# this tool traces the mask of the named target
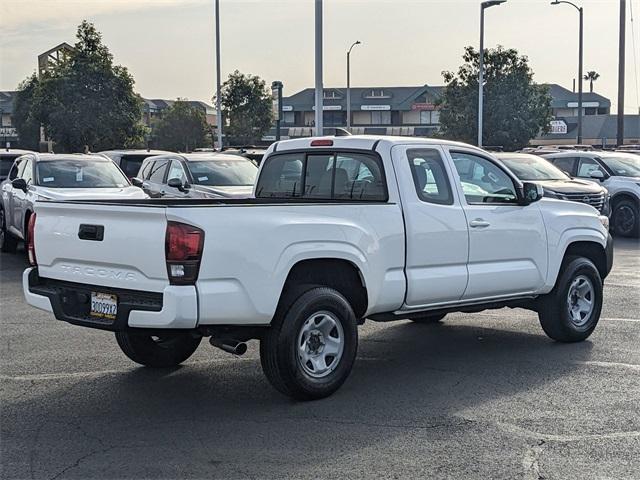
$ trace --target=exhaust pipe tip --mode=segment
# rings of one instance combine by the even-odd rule
[[[247,350],[247,346],[246,343],[233,340],[225,339],[219,339],[211,337],[209,341],[211,345],[220,349],[226,352],[239,356],[241,356],[245,354]]]

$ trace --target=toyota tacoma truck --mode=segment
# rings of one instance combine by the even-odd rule
[[[519,181],[501,162],[483,150],[460,143],[414,138],[354,136],[309,138],[277,142],[266,152],[251,199],[56,201],[36,202],[27,248],[32,266],[23,273],[24,295],[30,305],[52,312],[57,319],[76,325],[115,332],[116,341],[128,358],[148,367],[172,367],[188,359],[206,336],[212,345],[236,354],[245,353],[247,340],[259,339],[261,363],[266,377],[278,391],[302,401],[325,397],[336,391],[348,377],[356,357],[359,323],[408,319],[422,323],[440,321],[448,312],[476,312],[491,308],[518,307],[536,311],[545,334],[559,342],[584,341],[594,330],[601,314],[603,283],[612,266],[612,244],[608,232],[608,220],[589,205],[544,198],[539,185]]]

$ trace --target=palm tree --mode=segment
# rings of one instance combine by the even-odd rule
[[[593,84],[600,76],[600,74],[595,71],[588,71],[586,75],[584,75],[583,79],[590,82],[590,92],[593,93]]]

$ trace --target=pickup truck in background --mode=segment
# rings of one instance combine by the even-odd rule
[[[358,326],[366,319],[381,321],[409,319],[419,322],[437,322],[450,312],[477,312],[488,308],[519,307],[536,311],[545,334],[559,342],[583,341],[594,331],[601,313],[603,282],[612,267],[612,244],[608,231],[608,220],[589,205],[544,198],[539,185],[519,181],[502,163],[483,150],[465,144],[419,138],[356,136],[310,138],[277,142],[267,151],[254,189],[255,199],[236,199],[37,202],[29,245],[33,265],[23,273],[24,293],[29,304],[54,313],[56,318],[77,325],[113,331],[121,350],[134,361],[150,367],[172,367],[188,359],[206,336],[211,344],[239,355],[246,351],[246,340],[259,339],[262,369],[273,386],[282,393],[303,400],[326,397],[338,389],[348,377],[357,354]]]

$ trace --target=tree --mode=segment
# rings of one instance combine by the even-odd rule
[[[141,125],[142,111],[142,100],[133,90],[134,80],[125,67],[113,64],[113,56],[102,42],[101,35],[90,22],[83,21],[77,31],[77,41],[69,55],[58,65],[38,78],[32,77],[26,80],[16,100],[16,110],[22,111],[25,121],[18,128],[20,135],[23,129],[29,137],[29,126],[36,122],[43,125],[47,136],[55,142],[57,150],[75,152],[88,148],[95,151],[108,148],[121,147],[140,142],[145,128]]]
[[[507,150],[519,149],[527,145],[529,141],[541,132],[546,133],[549,128],[551,117],[551,99],[547,87],[533,83],[533,75],[526,56],[520,56],[515,49],[499,48],[485,50],[484,60],[485,66],[483,145],[503,146]],[[446,84],[440,103],[441,111],[440,117],[441,133],[444,137],[476,144],[477,138],[479,53],[471,47],[466,47],[463,57],[464,62],[456,74],[446,71],[442,73]]]
[[[36,96],[39,91],[38,77],[34,74],[22,82],[18,87],[16,96],[12,121],[14,124],[19,134],[20,142],[20,147],[35,150],[39,150],[40,131],[40,124],[38,112],[32,107],[37,101]]]
[[[154,129],[154,137],[158,146],[163,149],[187,152],[197,147],[211,146],[210,135],[210,129],[206,122],[205,114],[193,106],[183,99],[178,99],[174,104],[163,112]]]
[[[270,129],[272,122],[272,108],[271,97],[264,80],[257,76],[242,74],[236,69],[222,85],[221,96],[221,104],[224,118],[228,120],[228,125],[225,132],[229,142],[235,144],[252,144],[259,140]]]
[[[593,83],[600,78],[600,74],[595,71],[588,71],[586,75],[584,75],[583,79],[590,82],[590,92],[593,93]]]

